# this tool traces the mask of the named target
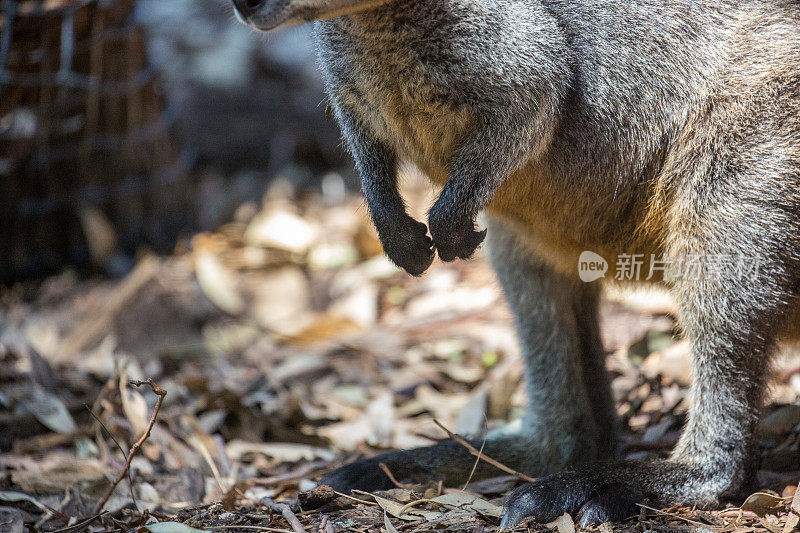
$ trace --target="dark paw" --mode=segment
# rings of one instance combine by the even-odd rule
[[[501,525],[511,528],[529,516],[541,523],[551,522],[565,513],[570,513],[582,529],[594,524],[618,521],[637,514],[638,510],[636,503],[643,501],[641,494],[631,483],[622,483],[614,481],[614,473],[606,477],[602,471],[594,472],[588,470],[569,472],[547,477],[519,487],[510,493],[505,503],[506,511]]]
[[[425,224],[417,221],[404,213],[399,220],[393,220],[384,227],[378,227],[380,238],[385,252],[391,261],[413,276],[421,276],[428,268],[434,259],[433,242],[427,234],[428,230]]]
[[[474,222],[470,219],[457,219],[437,213],[435,206],[431,213],[429,221],[434,244],[441,259],[446,262],[451,262],[457,258],[466,259],[471,256],[486,237],[486,230],[480,231],[475,230]]]
[[[355,489],[367,492],[386,490],[393,488],[394,484],[379,466],[380,461],[373,459],[367,459],[345,465],[329,473],[320,480],[320,485],[327,485],[339,492],[348,494]]]

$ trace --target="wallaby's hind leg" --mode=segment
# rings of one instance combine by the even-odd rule
[[[522,431],[539,438],[539,443],[532,453],[546,454],[547,464],[554,468],[596,460],[614,459],[617,439],[616,414],[605,367],[605,354],[600,338],[598,319],[599,285],[582,283],[577,274],[570,276],[555,272],[531,253],[507,224],[497,220],[489,220],[489,251],[491,263],[497,274],[513,313],[525,363],[528,400]]]
[[[501,222],[491,221],[489,231],[490,257],[513,311],[525,361],[529,400],[529,406],[519,434],[497,434],[488,439],[483,450],[486,454],[517,470],[533,476],[542,476],[583,462],[612,459],[614,447],[614,410],[603,363],[603,351],[597,328],[597,288],[555,273],[532,257],[511,231]],[[386,453],[373,458],[343,466],[320,481],[339,490],[374,490],[391,488],[391,483],[378,464],[384,462],[398,479],[417,481],[442,480],[451,487],[465,483],[476,460],[459,443],[445,441],[434,446]],[[481,461],[472,479],[499,474],[499,470]]]
[[[797,169],[787,168],[779,177],[768,172],[778,167],[767,157],[762,158],[770,167],[732,176],[725,172],[743,168],[743,163],[734,159],[729,170],[719,167],[720,174],[696,184],[682,185],[682,196],[675,201],[673,232],[668,246],[675,265],[682,259],[693,265],[677,269],[672,291],[679,305],[683,328],[692,345],[693,380],[691,408],[687,427],[673,456],[666,462],[623,462],[585,466],[524,485],[509,494],[504,525],[509,526],[530,515],[545,523],[568,511],[584,526],[593,523],[618,520],[639,512],[635,504],[646,500],[656,505],[677,503],[713,504],[728,496],[737,496],[752,481],[754,470],[754,431],[775,340],[797,300],[799,264],[796,254],[800,225],[797,218]]]

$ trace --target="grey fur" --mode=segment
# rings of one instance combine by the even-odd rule
[[[389,257],[416,276],[429,267],[434,247],[445,260],[469,256],[484,238],[473,223],[481,208],[490,214],[490,256],[513,309],[528,369],[529,408],[521,435],[489,443],[489,453],[533,475],[554,474],[514,490],[507,502],[506,526],[532,515],[547,521],[568,510],[587,523],[623,517],[637,501],[713,504],[746,488],[754,473],[754,428],[771,356],[778,338],[798,336],[800,235],[800,1],[791,0],[401,0],[365,7],[364,0],[318,0],[313,19],[347,11],[348,15],[316,22],[320,61],[332,105],[362,177],[366,200]],[[597,288],[577,281],[578,255],[588,249],[612,260],[621,254],[665,255],[675,261],[697,254],[760,258],[759,268],[747,275],[727,264],[719,272],[667,282],[680,307],[682,325],[693,346],[694,398],[686,431],[670,461],[594,463],[615,458],[614,411],[603,366],[596,316]],[[340,488],[380,488],[389,482],[375,467],[380,460],[409,480],[429,476],[451,481],[468,470],[469,457],[451,442],[436,447],[392,453],[338,470],[323,480]],[[444,190],[428,215],[431,234],[407,215],[395,185],[397,162],[411,160]]]

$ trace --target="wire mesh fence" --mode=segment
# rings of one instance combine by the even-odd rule
[[[177,232],[187,224],[191,211],[191,190],[187,171],[191,162],[190,153],[177,151],[167,132],[177,115],[159,91],[158,76],[148,63],[144,34],[133,18],[135,0],[0,0],[0,282],[51,271],[67,263],[101,263],[120,250],[132,250],[143,243],[162,249],[170,246]],[[98,214],[109,222],[106,242],[102,247],[87,241],[87,221],[97,220],[86,213]]]

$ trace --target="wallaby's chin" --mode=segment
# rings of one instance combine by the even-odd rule
[[[376,8],[393,0],[268,0],[258,5],[248,13],[243,13],[239,8],[239,2],[235,2],[237,15],[242,21],[251,26],[262,31],[269,31],[277,29],[291,27],[315,20],[330,19]]]

